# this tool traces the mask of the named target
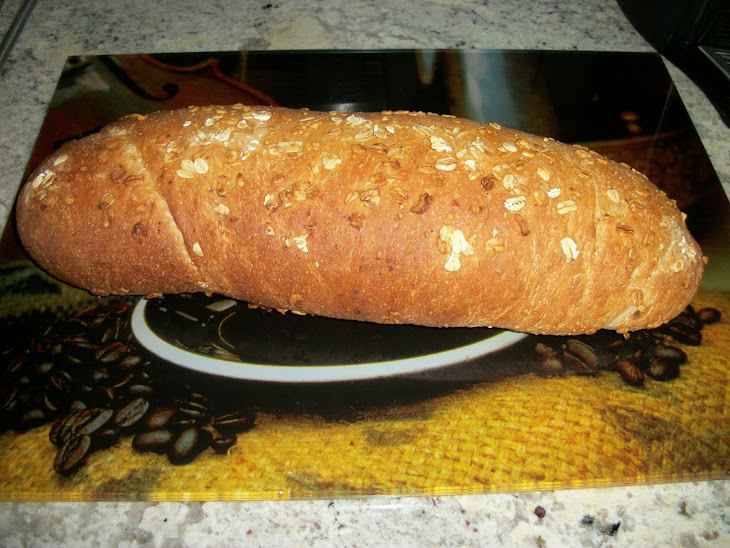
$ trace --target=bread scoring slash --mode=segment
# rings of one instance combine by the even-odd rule
[[[682,312],[698,288],[705,260],[674,202],[636,171],[583,148],[489,124],[419,112],[346,113],[235,105],[200,107],[128,116],[85,138],[64,145],[40,165],[21,190],[17,210],[18,234],[31,257],[53,276],[99,295],[209,292],[271,308],[353,320],[433,326],[490,326],[541,334],[576,334],[608,329],[623,332],[658,326]]]

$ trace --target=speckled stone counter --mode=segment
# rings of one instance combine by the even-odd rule
[[[274,502],[138,503],[0,503],[0,544],[4,546],[229,546],[233,545],[442,546],[730,546],[730,480],[566,491],[431,498],[383,498]],[[265,49],[482,48],[627,51],[653,51],[629,23],[615,3],[596,0],[573,2],[554,0],[530,5],[514,0],[500,2],[459,0],[408,2],[390,0],[353,2],[281,1],[153,2],[78,0],[72,3],[38,0],[0,73],[0,221],[5,225],[43,117],[66,58],[70,55],[87,54]],[[668,67],[725,189],[730,195],[730,132],[700,90],[672,65]],[[4,36],[24,2],[9,0],[0,3],[0,32]]]

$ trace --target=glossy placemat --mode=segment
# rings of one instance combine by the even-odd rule
[[[728,203],[696,134],[658,56],[643,54],[471,51],[402,51],[394,52],[289,52],[69,58],[28,169],[62,142],[87,133],[122,114],[198,104],[242,102],[343,110],[419,109],[483,119],[572,142],[585,143],[648,174],[679,203],[710,261],[702,287],[690,310],[664,328],[624,338],[605,332],[583,337],[526,337],[482,357],[424,371],[337,382],[285,382],[275,377],[260,381],[206,374],[166,361],[135,338],[130,323],[137,299],[97,298],[59,283],[35,268],[15,245],[12,223],[4,233],[0,269],[1,371],[0,497],[5,500],[209,500],[328,497],[391,494],[451,494],[628,484],[727,477],[730,466],[730,346],[728,266]],[[311,336],[313,318],[287,316],[286,333],[296,340]],[[388,357],[389,337],[377,336],[372,343]],[[189,343],[199,332],[184,326],[182,338]],[[266,356],[267,336],[252,355]],[[439,337],[439,330],[424,329],[422,337]]]

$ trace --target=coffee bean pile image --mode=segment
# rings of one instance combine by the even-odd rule
[[[702,330],[704,326],[718,322],[721,317],[720,311],[712,307],[703,308],[697,311],[690,305],[678,316],[656,329],[635,331],[625,336],[607,332],[585,337],[564,339],[555,337],[540,339],[533,347],[539,362],[536,369],[537,374],[546,376],[593,375],[603,371],[616,371],[626,383],[633,386],[641,386],[647,377],[660,381],[672,380],[680,376],[680,366],[688,360],[687,354],[675,344],[697,346],[702,343]]]
[[[157,375],[156,359],[135,344],[129,325],[132,305],[124,300],[108,304],[98,304],[72,317],[55,322],[12,358],[0,377],[0,429],[21,432],[52,422],[49,439],[58,448],[53,466],[59,474],[70,474],[79,468],[91,453],[111,446],[123,436],[133,436],[132,447],[137,451],[165,454],[172,464],[187,464],[206,449],[225,454],[237,441],[237,436],[253,427],[255,414],[248,408],[213,409],[210,396],[197,391],[195,387],[173,385],[165,375]]]

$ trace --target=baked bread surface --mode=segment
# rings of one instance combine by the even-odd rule
[[[435,326],[492,326],[533,333],[566,334],[590,333],[603,328],[623,332],[656,326],[678,315],[694,294],[702,277],[703,257],[674,202],[633,169],[610,161],[589,150],[489,124],[450,117],[411,112],[343,113],[235,105],[199,107],[126,117],[91,136],[64,145],[37,168],[20,192],[17,210],[18,231],[25,248],[41,267],[60,279],[98,294],[216,293],[270,308],[355,320]]]

